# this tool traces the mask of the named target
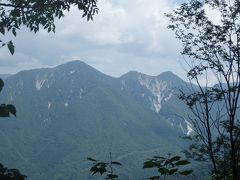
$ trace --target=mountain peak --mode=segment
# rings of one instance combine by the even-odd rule
[[[72,60],[74,61],[70,61],[65,63],[58,66],[56,67],[62,67],[67,68],[65,67],[76,68],[82,67],[86,68],[90,68],[95,69],[93,68],[84,62],[80,60]]]
[[[72,60],[65,63],[66,66],[67,64],[70,65],[89,65],[83,61],[79,60]]]
[[[171,71],[167,71],[162,73],[157,76],[146,75],[146,74],[140,72],[134,71],[129,71],[129,72],[121,76],[121,78],[135,79],[139,77],[139,76],[144,77],[154,78],[155,80],[155,78],[160,79],[164,81],[183,81],[182,79],[172,72]]]
[[[65,72],[71,74],[76,73],[80,75],[80,74],[83,75],[91,75],[89,74],[93,75],[93,74],[97,75],[102,74],[103,76],[103,73],[102,73],[96,69],[92,67],[86,63],[82,61],[78,60],[75,60],[67,62],[64,64],[62,64],[56,67],[56,69],[60,70],[61,72]]]
[[[142,73],[135,71],[131,70],[133,71],[126,72],[128,73],[122,75],[120,78],[135,78],[140,74]]]
[[[168,71],[164,72],[158,75],[157,77],[162,80],[166,81],[175,82],[183,82],[183,80],[178,76],[172,72],[171,71]]]
[[[157,76],[153,76],[145,74],[140,72],[135,71],[131,70],[133,71],[130,71],[120,77],[121,78],[127,79],[125,78],[130,79],[138,79],[140,77],[148,77],[153,78]]]
[[[164,71],[166,72],[162,72],[162,73],[157,76],[159,77],[179,77],[172,72],[170,71]]]
[[[177,76],[171,71],[167,71],[163,72],[157,76],[168,75],[173,75]]]

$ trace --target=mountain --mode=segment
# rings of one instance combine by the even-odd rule
[[[0,78],[5,79],[11,76],[11,74],[0,74]]]
[[[138,101],[142,103],[147,108],[149,108],[159,114],[166,119],[168,123],[170,123],[172,127],[177,129],[188,135],[192,133],[191,124],[184,118],[190,113],[183,102],[179,100],[178,96],[180,92],[180,90],[184,92],[188,92],[189,83],[185,82],[177,76],[171,72],[165,72],[157,76],[151,76],[136,72],[132,71],[120,77],[123,86],[127,91],[129,95],[134,97]]]
[[[119,170],[121,179],[145,179],[148,171],[142,170],[142,162],[156,154],[165,155],[169,152],[178,153],[186,146],[186,142],[179,137],[192,132],[187,121],[183,118],[186,108],[175,95],[178,88],[185,87],[186,83],[171,72],[166,72],[154,77],[132,71],[118,78],[111,77],[102,73],[80,61],[73,61],[53,68],[47,68],[24,71],[20,72],[5,79],[5,85],[0,97],[2,102],[15,104],[17,111],[17,118],[2,119],[0,129],[1,161],[5,166],[18,168],[32,180],[53,179],[92,179],[89,171],[90,164],[85,160],[88,156],[107,161],[109,152],[113,153],[113,158],[125,164]]]

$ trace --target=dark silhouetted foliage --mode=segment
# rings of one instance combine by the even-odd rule
[[[15,117],[16,115],[16,110],[15,106],[11,104],[6,104],[8,105],[4,104],[1,104],[0,107],[0,117],[10,117],[10,114],[14,115]],[[2,89],[4,85],[4,84],[3,80],[0,78],[0,93]]]
[[[188,3],[184,3],[170,14],[167,14],[171,23],[168,27],[175,32],[176,37],[181,41],[183,46],[182,55],[188,57],[188,64],[190,67],[188,74],[189,79],[198,85],[191,88],[192,94],[181,93],[180,97],[189,107],[193,113],[190,117],[197,138],[194,138],[194,144],[190,147],[189,156],[194,155],[196,159],[203,160],[208,156],[207,160],[211,161],[213,169],[211,175],[213,179],[228,179],[239,180],[240,149],[239,106],[240,84],[240,2],[237,0],[208,0],[204,1],[196,0],[192,0]],[[210,77],[215,77],[217,84],[212,87],[209,85],[211,81]],[[215,21],[208,12],[213,12],[216,17]]]
[[[58,0],[53,1],[51,0],[40,1],[38,0],[6,0],[0,2],[0,33],[4,36],[7,32],[11,32],[15,36],[17,35],[17,31],[23,26],[27,27],[31,31],[35,33],[39,31],[41,26],[49,32],[55,32],[55,25],[54,23],[56,18],[60,19],[60,18],[64,17],[64,11],[70,11],[70,7],[76,6],[79,10],[83,12],[82,18],[86,16],[87,20],[92,20],[94,14],[98,13],[97,0],[64,0],[66,1]],[[11,54],[13,54],[15,49],[12,41],[4,42],[0,38],[0,47],[7,46]]]
[[[0,163],[0,179],[3,180],[23,180],[28,176],[23,175],[18,169],[9,169],[5,167]],[[10,117],[10,114],[12,114],[16,116],[16,109],[14,105],[9,104],[7,105],[3,104],[1,105],[0,106],[0,117]],[[4,85],[4,83],[2,79],[0,79],[0,91],[1,91]]]
[[[21,173],[18,169],[9,169],[5,167],[0,163],[0,179],[3,180],[23,180],[28,176],[26,176],[22,174]]]
[[[174,175],[180,175],[185,176],[189,175],[194,171],[190,169],[186,169],[186,167],[185,166],[190,164],[190,162],[188,160],[184,159],[183,160],[181,156],[174,156],[170,154],[168,154],[168,157],[156,156],[144,162],[143,167],[144,168],[157,169],[158,175],[153,176],[149,177],[150,180],[154,180],[165,179],[169,176]]]
[[[90,169],[90,173],[91,171],[92,175],[99,173],[101,175],[105,176],[105,179],[109,179],[113,180],[118,179],[119,175],[117,175],[114,171],[114,166],[122,166],[122,164],[121,163],[117,161],[113,161],[112,158],[111,152],[109,155],[110,160],[109,162],[105,162],[99,161],[95,159],[88,157],[87,159],[92,162],[93,166]]]

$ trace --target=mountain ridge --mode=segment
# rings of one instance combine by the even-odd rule
[[[26,70],[22,70],[14,74],[2,74],[3,78],[5,79],[13,75],[34,71],[43,71],[47,70],[56,69],[56,68],[60,69],[67,66],[72,68],[81,67],[81,70],[83,67],[93,70],[91,71],[96,71],[99,73],[103,74],[112,78],[118,79],[123,77],[124,76],[128,76],[128,74],[140,74],[151,77],[158,77],[170,75],[171,76],[178,79],[182,79],[177,75],[175,74],[171,71],[165,71],[157,75],[150,75],[140,72],[133,70],[128,71],[130,72],[125,73],[118,77],[114,77],[110,75],[108,75],[102,72],[91,66],[85,62],[80,60],[73,60],[62,64],[54,66],[54,67],[35,68],[34,69]],[[1,74],[0,76],[1,78]]]
[[[123,164],[130,165],[131,171],[121,170],[122,179],[132,178],[139,179],[143,178],[146,174],[140,167],[144,159],[157,153],[166,155],[168,151],[175,152],[186,145],[178,137],[187,133],[179,127],[187,129],[187,123],[183,120],[168,115],[177,112],[181,113],[183,106],[177,102],[168,83],[163,82],[158,76],[152,76],[142,75],[134,79],[124,77],[114,78],[100,72],[82,62],[75,61],[52,68],[43,68],[34,70],[24,71],[5,79],[5,86],[0,96],[3,102],[15,104],[17,111],[17,117],[1,122],[0,133],[4,136],[0,136],[2,162],[10,167],[20,168],[20,170],[34,180],[47,179],[78,179],[90,179],[89,173],[80,173],[82,169],[87,169],[86,157],[93,156],[98,159],[105,159],[110,151],[115,155],[116,159],[120,159]],[[172,109],[164,108],[172,105]]]

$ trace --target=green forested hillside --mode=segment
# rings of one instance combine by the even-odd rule
[[[123,167],[119,169],[121,178],[126,179],[130,178],[135,179],[139,179],[147,177],[147,171],[142,170],[142,162],[148,157],[158,154],[167,154],[167,152],[180,152],[185,146],[186,142],[180,138],[183,132],[176,128],[159,112],[154,111],[151,107],[151,101],[147,102],[149,97],[155,97],[147,88],[140,84],[129,84],[129,76],[118,78],[113,78],[101,73],[89,66],[79,61],[75,61],[53,68],[39,69],[28,71],[23,71],[6,79],[4,89],[1,95],[1,102],[12,103],[17,107],[17,117],[2,120],[0,127],[0,149],[1,162],[10,167],[14,167],[18,168],[32,180],[39,179],[87,179],[92,177],[88,171],[90,166],[86,159],[89,155],[98,159],[107,160],[109,152],[112,152],[113,158],[123,163]],[[145,99],[141,100],[138,96],[138,91],[144,94]]]

